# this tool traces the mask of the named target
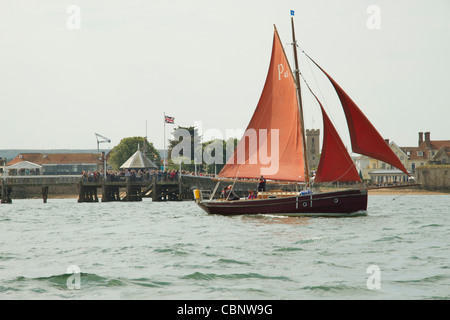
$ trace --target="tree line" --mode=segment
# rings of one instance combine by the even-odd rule
[[[178,128],[174,129],[174,133],[178,130],[182,129],[189,133],[190,142],[186,140],[182,151],[178,150],[172,155],[174,148],[177,149],[177,145],[183,142],[184,137],[180,137],[168,140],[168,146],[166,164],[166,170],[180,169],[179,160],[182,160],[181,166],[182,170],[202,172],[213,174],[220,172],[227,160],[227,155],[230,151],[229,149],[227,154],[227,146],[234,149],[239,141],[235,138],[231,141],[226,141],[221,139],[217,139],[203,142],[198,134],[198,130],[193,126],[187,127],[178,126]],[[108,163],[112,166],[114,170],[119,170],[121,165],[127,161],[138,149],[146,153],[147,157],[154,162],[159,170],[164,165],[162,156],[154,146],[153,143],[149,142],[145,137],[129,137],[121,140],[120,143],[111,150],[108,156]],[[216,159],[215,163],[207,163],[203,157],[201,157],[201,163],[195,164],[195,154],[206,154]]]

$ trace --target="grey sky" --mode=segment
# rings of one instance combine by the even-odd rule
[[[147,0],[72,1],[52,0],[41,1],[21,0],[13,1],[1,0],[0,5],[0,148],[97,148],[94,131],[112,139],[111,148],[125,137],[145,135],[147,120],[148,138],[158,149],[163,147],[163,113],[175,117],[175,125],[166,125],[167,136],[177,125],[188,126],[202,120],[203,132],[209,128],[219,129],[225,135],[225,129],[245,129],[257,103],[265,80],[270,57],[274,24],[276,24],[288,56],[292,57],[290,21],[290,9],[295,10],[296,33],[300,46],[335,79],[354,100],[384,137],[393,140],[400,146],[413,146],[417,144],[417,131],[430,131],[433,140],[450,139],[449,121],[450,117],[448,80],[450,49],[450,2],[446,0],[386,1],[373,0],[275,1],[227,1],[185,0],[161,1]],[[343,113],[336,96],[321,74],[301,56],[301,68],[314,90],[319,82],[318,98],[322,98],[346,144],[349,140]],[[305,120],[307,127],[322,128],[319,109],[303,89],[307,111]],[[369,30],[365,24],[370,15],[366,11],[370,5],[377,5],[381,11],[381,30]],[[68,30],[66,23],[70,15],[66,11],[69,5],[77,5],[81,11],[81,29]]]

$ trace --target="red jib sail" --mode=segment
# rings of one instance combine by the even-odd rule
[[[400,160],[390,148],[386,142],[359,108],[339,85],[313,60],[308,56],[309,59],[325,74],[332,84],[338,95],[345,113],[351,139],[352,149],[354,152],[368,156],[382,161],[392,165],[409,175],[406,169],[403,165]]]
[[[354,163],[347,151],[335,128],[317,97],[311,92],[319,104],[322,112],[323,120],[323,128],[324,132],[322,150],[320,160],[315,178],[315,182],[331,182],[338,181],[342,182],[347,181],[362,181],[357,171]]]
[[[303,146],[296,88],[294,78],[277,31],[275,30],[273,40],[272,54],[267,77],[259,102],[244,135],[238,144],[233,154],[219,174],[220,177],[258,178],[262,175],[268,179],[290,181],[305,181],[305,166],[303,160]]]

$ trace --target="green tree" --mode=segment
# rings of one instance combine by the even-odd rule
[[[238,140],[235,138],[230,138],[228,142],[224,140],[219,139],[203,142],[201,142],[201,138],[198,134],[197,128],[193,127],[184,127],[178,126],[174,131],[181,129],[185,129],[189,134],[189,138],[190,140],[187,145],[190,146],[189,150],[182,150],[190,152],[190,165],[184,162],[181,166],[183,170],[193,171],[196,166],[198,172],[217,173],[222,169],[227,160],[227,146],[233,151],[237,144]],[[175,146],[183,142],[184,137],[180,135],[180,138],[170,139],[168,147],[168,164],[166,167],[170,169],[179,169],[179,163],[174,163],[172,157],[172,152]],[[194,162],[195,154],[196,151],[198,156],[201,156],[202,163],[195,166]],[[205,156],[206,154],[212,159],[216,160],[217,163],[205,162]],[[223,157],[217,156],[216,158],[216,150],[220,150]],[[196,150],[194,141],[198,141],[199,145],[198,146],[199,150]],[[181,156],[186,158],[187,154],[181,151]]]
[[[108,163],[112,166],[114,170],[119,170],[121,165],[127,161],[138,149],[139,147],[141,151],[146,150],[146,154],[148,158],[152,160],[158,167],[161,165],[161,160],[160,156],[158,152],[153,145],[154,144],[149,142],[143,137],[129,137],[127,138],[123,138],[118,145],[113,148],[110,152]]]
[[[222,160],[217,159],[218,161],[217,163],[209,164],[204,163],[203,167],[204,170],[209,173],[213,173],[215,172],[218,174],[225,164],[227,160],[227,144],[231,148],[233,152],[236,147],[239,140],[235,138],[229,138],[228,141],[218,139],[205,142],[202,145],[202,154],[205,155],[205,149],[207,150],[208,146],[213,145],[211,144],[217,142],[222,144]],[[211,153],[210,151],[210,157],[216,157],[215,151],[216,151],[215,147]],[[204,162],[205,158],[202,158]]]
[[[187,130],[189,132],[191,141],[190,142],[191,147],[190,150],[190,157],[192,162],[194,159],[194,139],[198,139],[202,138],[198,136],[198,129],[193,126],[188,127],[184,127],[178,126],[179,127],[173,130],[175,132],[176,130],[183,129]],[[168,152],[168,159],[171,159],[172,151],[172,150],[177,144],[182,142],[184,138],[180,137],[180,140],[175,140],[169,139]]]

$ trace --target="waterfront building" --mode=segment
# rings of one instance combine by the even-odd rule
[[[431,140],[431,136],[430,132],[419,132],[418,146],[414,147],[400,147],[393,142],[386,141],[411,175],[414,175],[417,167],[432,164],[450,164],[450,140]],[[389,183],[394,182],[407,181],[407,176],[391,166],[381,161],[365,156],[361,156],[356,159],[357,165],[362,174],[364,180],[371,180],[376,183]]]
[[[448,161],[448,152],[450,152],[450,140],[431,140],[431,136],[430,132],[419,132],[419,139],[417,148],[408,148],[410,158],[411,166],[414,172],[417,166],[429,164],[439,164],[443,162]]]
[[[21,153],[12,160],[6,164],[8,175],[73,175],[80,174],[84,171],[99,171],[103,170],[103,161],[101,153]]]
[[[372,180],[373,182],[380,181],[407,181],[407,175],[403,173],[403,172],[384,162],[367,156],[359,156],[354,160],[363,179],[364,180]],[[404,150],[400,147],[394,142],[390,142],[389,139],[384,139],[394,153],[397,155],[404,166],[409,172],[411,171],[408,165],[408,157]]]

